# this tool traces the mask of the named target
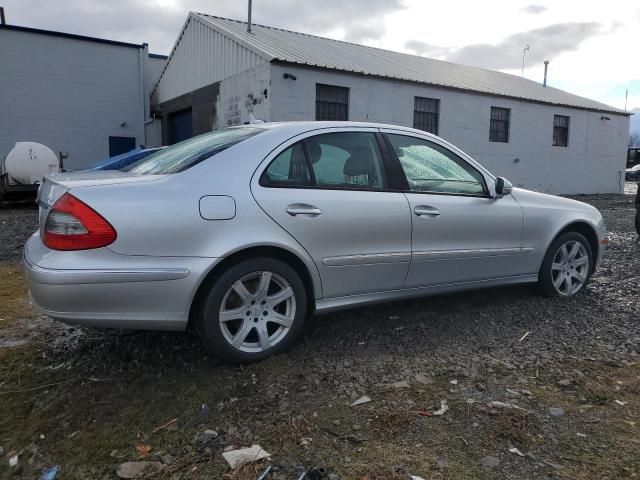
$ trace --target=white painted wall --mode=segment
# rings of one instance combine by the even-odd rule
[[[228,36],[213,29],[209,24],[202,21],[191,12],[174,47],[156,89],[158,103],[162,103],[194,90],[214,83],[267,62],[257,55]]]
[[[484,165],[495,174],[508,178],[516,185],[551,193],[609,193],[622,191],[629,126],[628,116],[566,108],[423,86],[402,82],[309,68],[273,64],[271,68],[271,121],[315,120],[315,93],[316,83],[350,87],[349,120],[379,122],[408,126],[413,126],[414,96],[440,98],[439,135],[463,150]],[[510,143],[489,143],[490,106],[511,108]],[[569,147],[552,147],[553,119],[555,114],[570,116]],[[294,73],[298,80],[283,79],[284,72]]]
[[[250,119],[249,114],[252,113],[257,120],[270,121],[271,117],[271,66],[268,62],[224,80],[220,84],[220,92],[216,104],[216,124],[213,128],[221,128],[248,123]]]
[[[108,136],[136,137],[136,144],[144,143],[143,83],[141,78],[140,49],[0,28],[0,157],[4,157],[17,141],[34,141],[45,144],[55,152],[63,151],[70,154],[64,165],[68,169],[79,169],[108,156]],[[127,127],[120,127],[123,122],[127,123]]]

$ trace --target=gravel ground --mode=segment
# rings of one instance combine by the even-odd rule
[[[6,202],[7,207],[0,208],[0,262],[5,261],[16,261],[21,259],[23,246],[27,238],[37,229],[38,219],[38,211],[37,206],[30,202],[20,203],[15,202],[10,204]]]
[[[64,478],[115,478],[117,465],[145,457],[163,469],[155,478],[209,478],[256,479],[266,462],[231,471],[222,458],[222,450],[260,444],[280,468],[275,478],[297,478],[297,467],[322,465],[343,479],[407,479],[416,474],[423,478],[488,479],[604,479],[637,478],[640,474],[640,369],[637,363],[640,349],[640,243],[633,229],[633,195],[604,195],[578,197],[601,210],[611,234],[611,244],[602,266],[585,292],[569,300],[541,298],[532,287],[500,288],[384,305],[311,319],[302,341],[287,353],[247,367],[224,364],[206,354],[195,337],[185,334],[110,332],[60,326],[29,311],[0,304],[0,317],[13,318],[11,329],[30,329],[29,343],[0,350],[0,456],[0,472],[33,479],[45,467],[59,465]],[[22,243],[35,227],[35,209],[0,210],[0,258],[18,260]],[[356,407],[349,404],[365,394],[372,400]],[[8,467],[9,456],[20,454],[18,467]],[[449,410],[437,416],[444,400]],[[21,282],[11,275],[17,292]]]

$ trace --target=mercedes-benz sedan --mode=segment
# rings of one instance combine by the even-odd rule
[[[207,133],[156,152],[127,171],[48,175],[39,192],[40,228],[26,244],[24,256],[30,292],[37,308],[52,318],[71,323],[117,328],[183,330],[191,323],[208,346],[221,356],[236,361],[252,361],[280,351],[294,342],[309,315],[357,305],[483,287],[537,282],[543,294],[570,297],[581,291],[600,262],[608,239],[601,213],[584,203],[516,188],[440,138],[411,128],[354,122],[301,122],[247,125]]]

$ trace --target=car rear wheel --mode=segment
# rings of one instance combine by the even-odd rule
[[[583,289],[587,284],[593,269],[593,255],[589,243],[582,234],[575,232],[568,232],[556,239],[549,248],[544,259],[539,276],[539,284],[543,293],[548,296],[557,295],[567,297],[575,295]]]
[[[283,350],[293,344],[301,332],[307,311],[306,294],[304,284],[295,270],[288,265],[278,260],[270,258],[256,258],[239,262],[227,270],[217,279],[204,299],[196,318],[196,327],[204,343],[217,355],[228,360],[238,362],[248,362],[260,360]]]
[[[639,208],[636,212],[635,221],[635,227],[636,231],[640,236],[640,210]]]

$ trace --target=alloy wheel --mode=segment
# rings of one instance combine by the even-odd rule
[[[570,240],[560,246],[554,257],[551,267],[552,281],[554,287],[559,294],[565,296],[571,296],[576,294],[583,287],[587,280],[589,271],[589,257],[586,248],[581,242],[574,240]]]
[[[268,271],[257,271],[248,274],[234,282],[225,294],[221,303],[219,314],[219,320],[222,333],[225,339],[233,348],[243,352],[252,353],[262,352],[270,349],[284,339],[292,326],[296,312],[296,301],[293,288],[286,279],[274,272]]]

